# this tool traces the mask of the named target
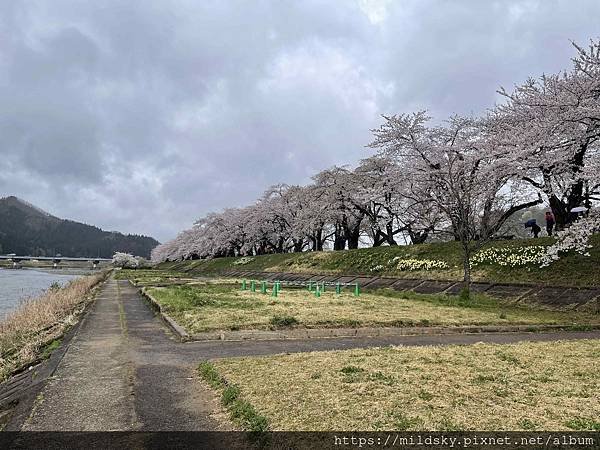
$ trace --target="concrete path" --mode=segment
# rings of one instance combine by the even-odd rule
[[[206,391],[195,378],[194,365],[190,358],[177,357],[177,346],[134,289],[128,283],[111,279],[105,284],[92,309],[86,317],[53,376],[39,396],[29,418],[23,426],[24,430],[45,431],[50,430],[75,431],[140,430],[213,430],[220,426],[209,416],[214,407],[211,393]]]
[[[426,345],[471,344],[478,342],[508,343],[522,341],[547,341],[561,339],[600,338],[600,332],[510,333],[434,336],[403,336],[368,338],[340,338],[274,341],[223,342],[219,341],[181,343],[175,340],[146,304],[135,288],[127,282],[110,279],[104,286],[91,310],[85,318],[53,376],[44,387],[23,427],[24,430],[104,431],[109,430],[215,430],[222,429],[212,415],[216,402],[214,394],[196,379],[195,369],[200,361],[211,358],[393,345]]]

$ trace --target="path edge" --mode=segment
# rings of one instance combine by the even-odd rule
[[[138,291],[141,295],[167,326],[176,336],[181,342],[193,340],[191,336],[172,318],[168,314],[164,312],[162,307],[158,301],[149,293],[146,287],[139,289],[138,287]],[[137,288],[135,284],[130,280],[130,282],[133,286]]]

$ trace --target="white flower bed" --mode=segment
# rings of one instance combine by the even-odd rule
[[[600,232],[600,211],[596,209],[590,212],[588,217],[581,218],[573,223],[568,229],[557,233],[557,240],[553,245],[547,248],[547,252],[544,259],[541,262],[543,268],[560,258],[560,253],[564,254],[573,251],[585,256],[590,256],[589,251],[592,246],[590,243],[590,239],[594,233]]]
[[[394,258],[393,261],[397,263],[397,269],[404,271],[421,270],[444,269],[448,269],[449,267],[447,263],[443,261],[439,260],[421,259],[406,259]]]
[[[480,251],[471,258],[471,267],[484,264],[497,264],[501,266],[516,267],[530,265],[538,265],[542,263],[546,256],[546,246],[537,245],[536,246],[496,248],[491,248]]]
[[[233,262],[233,265],[244,265],[254,261],[255,258],[253,257],[243,257]]]

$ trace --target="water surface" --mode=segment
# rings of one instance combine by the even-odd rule
[[[0,269],[0,320],[10,311],[13,309],[24,299],[37,296],[47,289],[55,282],[64,285],[73,279],[89,273],[90,271],[74,269],[50,269],[46,270],[30,269],[22,268],[24,269]]]

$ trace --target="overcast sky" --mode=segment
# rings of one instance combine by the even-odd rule
[[[151,235],[164,242],[204,213],[251,202],[268,186],[279,182],[306,183],[315,172],[336,164],[352,164],[369,155],[370,129],[380,125],[380,115],[427,109],[439,121],[454,113],[479,114],[499,100],[495,90],[502,85],[509,88],[529,77],[568,68],[573,54],[570,39],[583,44],[600,36],[599,1],[471,1],[383,0],[161,1],[139,0],[59,1],[3,0],[0,4],[0,196],[16,195],[60,217],[89,223],[111,230]]]

